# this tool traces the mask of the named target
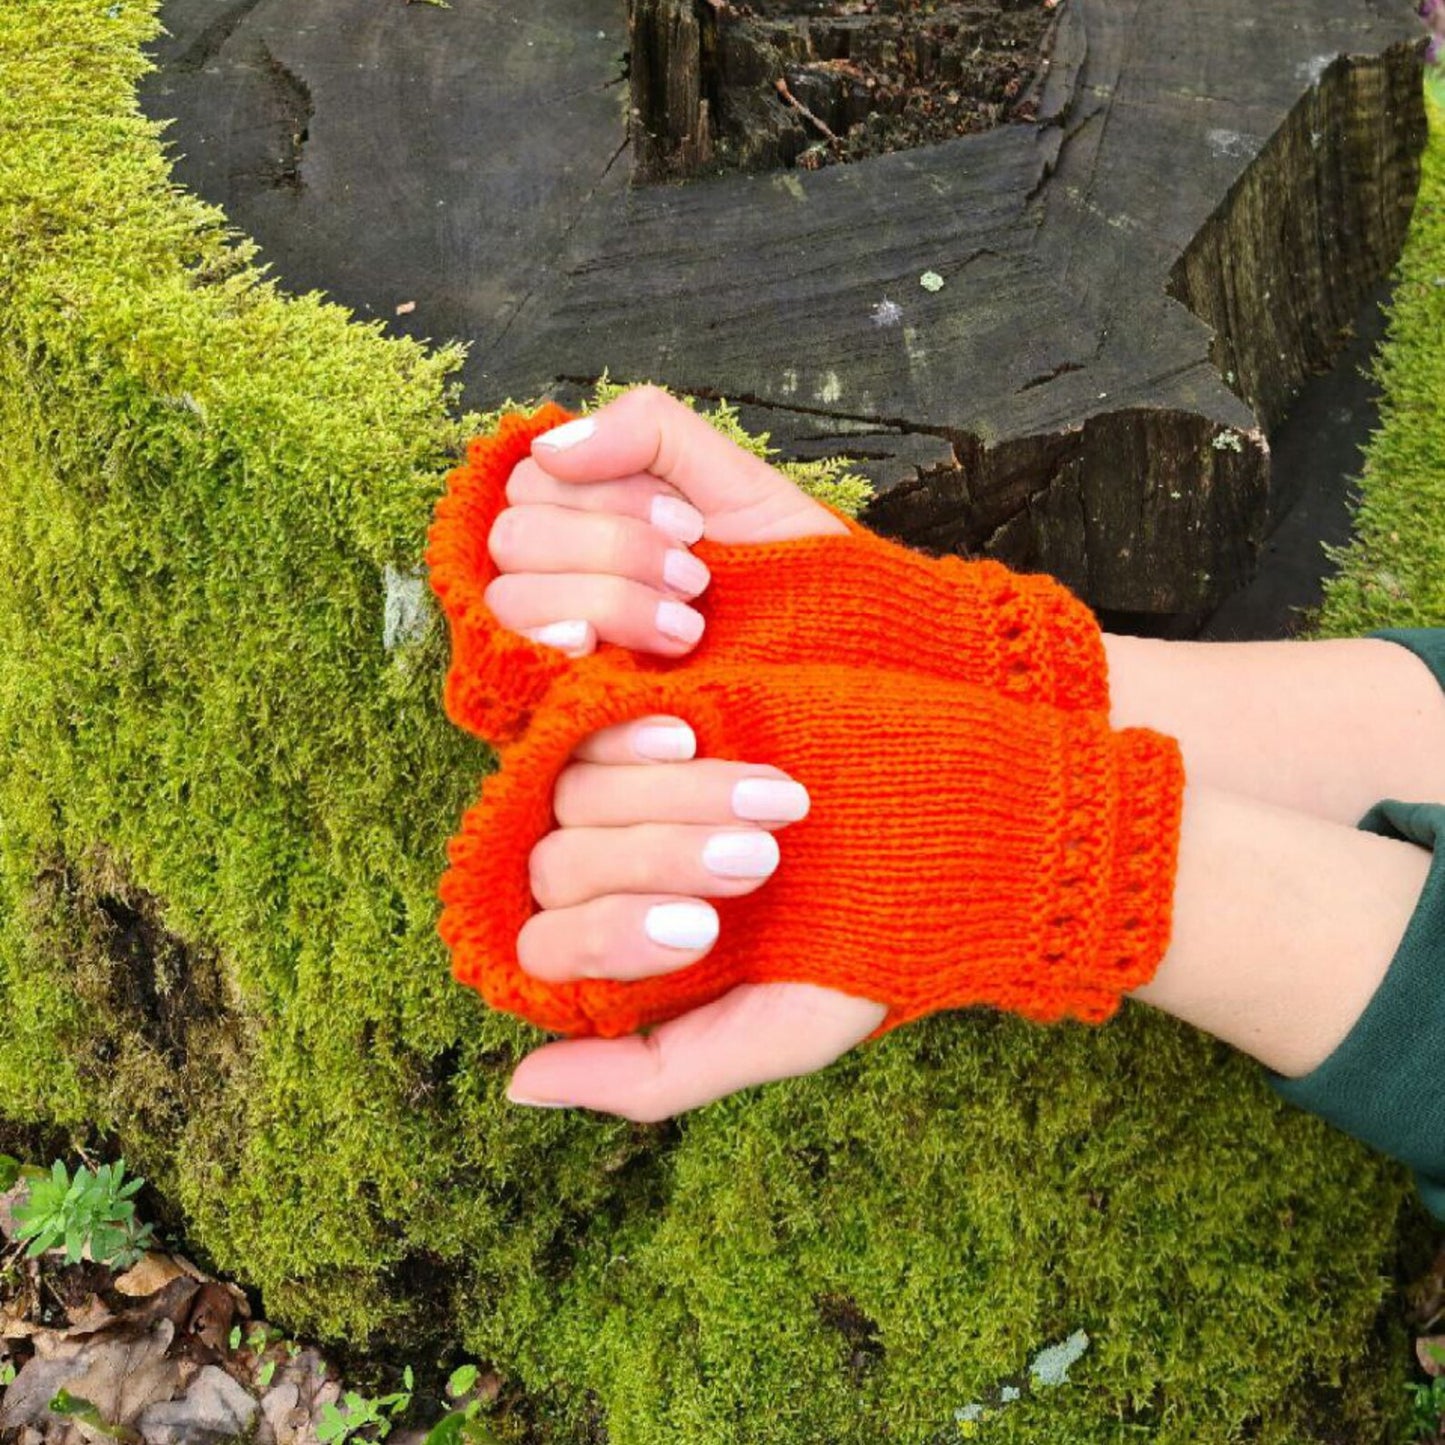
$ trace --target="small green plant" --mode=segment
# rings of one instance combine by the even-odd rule
[[[120,1442],[124,1445],[142,1445],[142,1438],[139,1432],[132,1428],[107,1421],[94,1403],[83,1397],[71,1395],[68,1390],[61,1388],[49,1402],[49,1409],[55,1414],[77,1420],[97,1432]]]
[[[49,1175],[32,1181],[25,1199],[14,1209],[18,1241],[30,1241],[26,1256],[31,1259],[63,1243],[67,1263],[78,1263],[88,1247],[95,1262],[121,1268],[132,1266],[153,1241],[153,1227],[136,1221],[133,1197],[145,1182],[140,1176],[124,1182],[124,1159],[93,1170],[83,1165],[71,1177],[62,1161],[55,1162]]]
[[[1412,1440],[1438,1440],[1445,1425],[1445,1377],[1438,1377],[1425,1384],[1412,1384],[1407,1387],[1412,1394],[1411,1435]]]
[[[321,1445],[339,1445],[363,1431],[373,1431],[369,1438],[380,1441],[389,1434],[395,1421],[410,1406],[414,1381],[413,1369],[409,1366],[404,1370],[402,1391],[374,1399],[367,1398],[354,1391],[347,1392],[342,1398],[343,1410],[330,1403],[324,1406],[316,1426],[316,1433]]]
[[[0,1192],[5,1192],[13,1186],[20,1174],[21,1168],[20,1162],[13,1157],[6,1154],[0,1154]]]
[[[17,1369],[13,1360],[7,1360],[0,1364],[0,1389],[6,1388],[15,1381]]]
[[[483,1407],[481,1399],[473,1398],[460,1408],[449,1412],[427,1432],[423,1445],[496,1445],[496,1436],[478,1419]],[[446,1387],[447,1397],[456,1401],[469,1394],[478,1382],[479,1370],[474,1364],[460,1366],[449,1378]]]

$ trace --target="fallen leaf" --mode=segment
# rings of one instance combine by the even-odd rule
[[[246,1435],[260,1408],[258,1402],[223,1370],[211,1365],[201,1368],[181,1398],[149,1406],[138,1416],[137,1423],[148,1445],[215,1445]]]
[[[86,1348],[79,1361],[86,1366],[84,1372],[66,1386],[72,1394],[91,1402],[104,1419],[116,1425],[133,1426],[139,1416],[152,1402],[170,1400],[182,1385],[191,1368],[185,1361],[166,1357],[176,1330],[170,1321],[162,1320],[151,1327],[144,1336],[132,1339],[99,1337]]]
[[[140,1335],[121,1330],[109,1335],[49,1340],[38,1338],[36,1354],[20,1371],[0,1404],[0,1431],[33,1424],[47,1431],[61,1419],[50,1411],[49,1403],[61,1389],[92,1404],[104,1420],[118,1426],[132,1426],[137,1416],[151,1403],[171,1399],[194,1368],[188,1362],[166,1358],[176,1330],[170,1320],[160,1320]],[[81,1423],[75,1425],[83,1438],[104,1440],[104,1435]]]
[[[119,1293],[133,1297],[144,1297],[154,1294],[172,1280],[188,1274],[178,1262],[160,1251],[152,1251],[146,1253],[134,1267],[116,1278],[113,1286]]]
[[[1445,1377],[1445,1336],[1416,1338],[1415,1347],[1417,1359],[1427,1375],[1433,1378]]]
[[[187,1325],[188,1335],[198,1338],[218,1354],[223,1353],[237,1308],[235,1298],[225,1287],[215,1283],[205,1283],[196,1291]]]

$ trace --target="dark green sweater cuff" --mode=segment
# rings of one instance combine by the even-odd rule
[[[1293,1081],[1273,1074],[1270,1082],[1281,1096],[1413,1168],[1425,1204],[1437,1216],[1445,1220],[1445,1089],[1441,1083],[1445,1056],[1445,846],[1445,804],[1410,804],[1389,799],[1376,805],[1358,825],[1361,829],[1432,849],[1435,857],[1425,887],[1400,946],[1380,987],[1344,1041],[1312,1073]],[[1422,659],[1445,688],[1445,630],[1415,629],[1371,634],[1404,645]]]

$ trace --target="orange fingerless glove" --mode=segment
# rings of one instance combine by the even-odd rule
[[[878,536],[836,512],[849,534],[739,547],[702,541],[692,549],[711,569],[712,585],[690,603],[707,621],[703,637],[686,663],[724,658],[733,665],[827,659],[834,664],[894,668],[987,686],[1021,700],[1039,700],[1067,708],[1106,709],[1109,702],[1101,631],[1090,610],[1052,577],[1020,575],[992,561],[933,558]],[[548,648],[496,628],[481,596],[498,573],[486,546],[492,525],[505,505],[505,484],[516,464],[529,455],[533,438],[573,418],[570,412],[548,403],[530,415],[508,414],[492,434],[472,441],[465,465],[453,472],[437,511],[428,556],[430,575],[452,628],[454,647],[470,652],[468,668],[453,667],[447,679],[447,709],[453,720],[494,742],[538,700],[548,674]],[[667,671],[679,663],[657,658],[639,660],[644,668]],[[604,644],[602,655],[620,651]]]
[[[535,435],[567,418],[547,407],[532,418],[512,417],[474,447],[439,507],[428,562],[453,633],[446,707],[457,723],[501,743],[499,765],[451,846],[440,928],[459,980],[481,990],[490,1003],[560,1033],[617,1036],[682,1013],[744,982],[807,981],[885,1003],[884,1030],[935,1009],[986,1003],[1044,1021],[1068,1016],[1099,1023],[1154,972],[1167,944],[1183,785],[1178,745],[1146,730],[1110,731],[1104,706],[1088,705],[1104,678],[1075,602],[1046,579],[997,579],[991,563],[944,567],[971,596],[976,615],[966,617],[954,594],[939,602],[966,683],[929,673],[946,662],[932,624],[941,565],[902,550],[892,585],[914,588],[895,632],[832,631],[831,602],[810,595],[791,613],[786,588],[848,586],[843,549],[870,544],[856,535],[837,538],[825,578],[815,549],[788,543],[712,550],[719,629],[709,622],[708,649],[679,662],[658,662],[609,646],[578,662],[499,629],[480,595],[495,572],[485,546],[510,471]],[[781,866],[765,886],[744,898],[717,900],[722,936],[705,960],[657,979],[549,984],[523,973],[516,959],[516,934],[533,911],[527,857],[551,826],[554,781],[578,743],[598,728],[651,713],[677,714],[692,723],[702,755],[777,764],[810,791],[810,817],[790,827]],[[1061,619],[1063,660],[1025,656],[1019,638],[1047,647],[1050,616]],[[883,643],[921,668],[871,655]],[[741,554],[736,571],[717,567],[717,552]],[[864,614],[857,598],[839,595],[857,622]],[[786,551],[788,565],[774,570],[767,558]],[[764,619],[749,627],[748,604]],[[863,562],[854,578],[874,579]]]
[[[1102,715],[1017,702],[985,689],[906,674],[827,665],[709,664],[654,675],[597,656],[572,663],[534,712],[523,736],[500,749],[500,764],[451,845],[440,928],[459,980],[480,990],[490,1003],[562,1034],[616,1036],[673,1017],[747,982],[807,982],[885,1003],[884,1030],[938,1009],[990,1004],[1043,1022],[1069,1017],[1100,1023],[1115,1011],[1123,994],[1150,979],[1167,945],[1183,776],[1174,741],[1140,729],[1111,732]],[[601,727],[652,713],[682,716],[695,728],[701,755],[773,762],[806,787],[813,803],[808,818],[789,827],[779,869],[758,891],[741,898],[716,900],[722,935],[706,958],[673,974],[626,983],[602,980],[550,985],[521,971],[516,936],[533,911],[527,857],[553,826],[551,792],[576,744]]]

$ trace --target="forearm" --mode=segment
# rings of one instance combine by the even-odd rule
[[[1132,997],[1184,1019],[1250,1054],[1277,1072],[1294,1077],[1311,1071],[1341,1042],[1372,996],[1399,946],[1429,872],[1431,856],[1426,850],[1326,820],[1219,791],[1194,779],[1186,787],[1170,945],[1156,977]]]
[[[1179,739],[1189,778],[1206,786],[1352,825],[1383,797],[1445,802],[1445,695],[1427,668],[1406,649],[1386,640],[1256,643],[1183,643],[1106,635],[1113,725],[1146,726]]]

